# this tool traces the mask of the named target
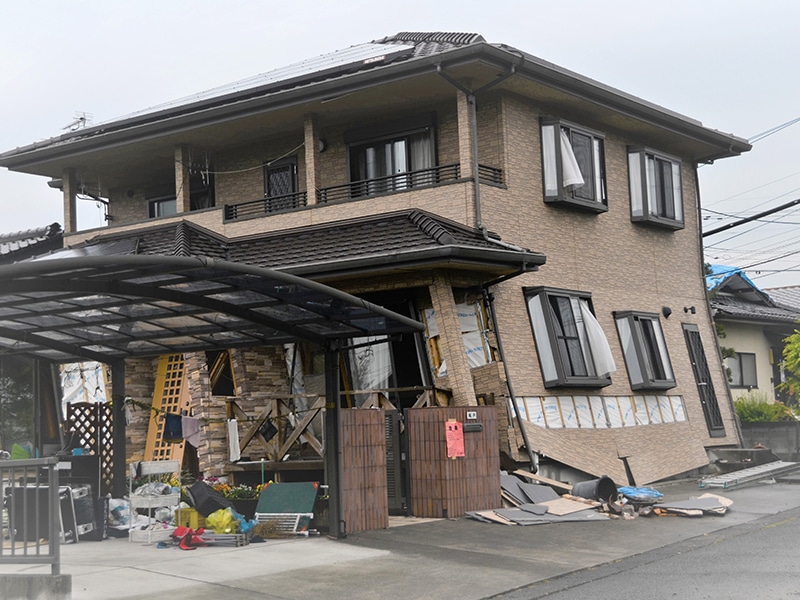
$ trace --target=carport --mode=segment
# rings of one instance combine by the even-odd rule
[[[325,348],[326,413],[325,424],[325,470],[330,492],[329,508],[331,533],[340,534],[341,498],[341,454],[339,428],[339,386],[338,355],[350,338],[421,332],[424,325],[414,320],[331,287],[279,271],[202,256],[113,255],[113,249],[93,247],[59,252],[36,260],[0,266],[0,351],[7,355],[22,354],[56,363],[95,360],[112,366],[113,453],[113,494],[121,497],[125,493],[126,457],[124,420],[125,358],[141,357],[261,345],[276,345],[298,340],[314,342]]]

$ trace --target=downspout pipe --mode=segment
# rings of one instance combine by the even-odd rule
[[[442,68],[441,64],[437,64],[436,68],[439,75],[459,90],[466,95],[470,115],[471,164],[476,222],[476,227],[481,233],[485,241],[501,245],[516,250],[524,249],[489,237],[488,230],[482,219],[479,171],[477,124],[477,115],[476,94],[485,91],[512,76],[516,73],[517,65],[511,65],[508,72],[474,91],[469,89],[446,73]],[[532,450],[528,437],[517,406],[507,362],[505,356],[494,307],[493,296],[488,290],[489,286],[499,282],[499,280],[483,286],[482,290],[495,330],[495,335],[501,360],[503,364],[506,382],[515,416],[519,426],[530,462],[530,468],[533,473],[538,472],[538,458]]]
[[[519,247],[489,238],[488,231],[482,219],[479,169],[477,123],[477,112],[476,95],[493,87],[514,75],[517,69],[517,65],[511,65],[508,72],[493,80],[474,91],[468,88],[445,72],[440,62],[436,67],[437,74],[466,95],[469,111],[470,124],[471,164],[471,175],[473,183],[473,190],[476,226],[486,241],[498,244],[516,250],[522,250]]]
[[[538,455],[532,449],[517,403],[507,363],[504,352],[501,336],[494,306],[494,296],[485,285],[482,289],[484,299],[489,311],[490,317],[494,326],[496,341],[499,355],[502,362],[506,378],[506,382],[513,409],[523,440],[530,462],[530,469],[533,474],[537,473],[539,466]]]

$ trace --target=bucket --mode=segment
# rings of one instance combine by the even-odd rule
[[[578,482],[573,485],[572,491],[572,495],[588,499],[607,501],[614,498],[617,493],[617,488],[614,482],[609,477],[604,475],[598,479],[586,481]]]

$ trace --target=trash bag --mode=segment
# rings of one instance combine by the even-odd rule
[[[233,514],[236,519],[238,523],[238,530],[242,533],[249,533],[257,523],[255,520],[249,520],[243,515],[234,510]]]
[[[232,534],[237,532],[239,525],[239,521],[231,508],[219,509],[213,512],[206,517],[206,527],[212,529],[215,533],[222,534]]]

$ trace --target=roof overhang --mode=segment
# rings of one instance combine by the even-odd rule
[[[283,272],[206,257],[153,256],[147,255],[57,257],[0,266],[0,353],[29,355],[57,362],[91,359],[107,363],[133,357],[248,346],[280,344],[300,339],[326,345],[350,338],[420,331],[425,327],[419,322],[326,285]]]
[[[634,126],[641,128],[644,139],[657,135],[665,135],[689,144],[694,161],[701,162],[737,155],[752,148],[746,140],[705,127],[699,122],[510,47],[478,42],[439,53],[391,63],[318,81],[295,82],[289,87],[281,81],[262,86],[176,106],[82,129],[0,154],[0,165],[16,170],[59,177],[58,168],[64,159],[83,155],[88,159],[96,152],[154,140],[227,123],[268,112],[295,107],[308,109],[309,104],[327,102],[355,92],[428,75],[431,79],[427,85],[441,85],[441,92],[453,93],[448,83],[435,75],[440,67],[456,78],[469,76],[474,90],[496,79],[500,73],[515,75],[497,86],[537,98],[541,103],[586,111],[588,105],[595,106],[594,117],[618,129]],[[323,103],[312,110],[325,110]]]

